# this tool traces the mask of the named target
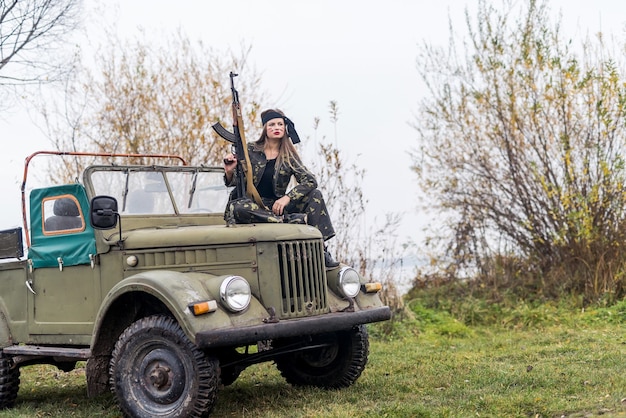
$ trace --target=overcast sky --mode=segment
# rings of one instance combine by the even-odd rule
[[[337,144],[345,155],[366,170],[364,193],[369,202],[368,220],[382,219],[387,212],[404,212],[402,236],[419,240],[421,225],[436,214],[416,210],[419,204],[408,151],[415,146],[416,132],[411,126],[420,100],[426,95],[416,70],[417,45],[423,41],[443,46],[447,44],[449,15],[460,32],[464,33],[463,9],[474,2],[447,0],[388,0],[383,2],[368,0],[226,0],[220,1],[108,0],[105,10],[92,11],[103,5],[95,0],[85,0],[88,17],[86,30],[91,34],[99,25],[114,21],[123,37],[133,37],[140,26],[146,34],[157,37],[180,28],[193,40],[198,39],[218,50],[239,49],[242,42],[252,47],[248,62],[262,73],[262,87],[271,93],[263,107],[279,107],[295,122],[301,137],[313,136],[313,120],[318,115],[322,120],[319,132],[335,136],[328,117],[328,105],[331,100],[337,101],[340,112],[337,130]],[[0,132],[3,148],[0,158],[3,204],[0,208],[0,229],[21,225],[19,200],[24,158],[37,150],[53,148],[24,111],[16,108],[13,112],[0,117]],[[565,36],[572,37],[581,32],[594,33],[601,29],[621,41],[625,40],[626,2],[621,0],[561,0],[549,2],[554,15],[561,11]]]

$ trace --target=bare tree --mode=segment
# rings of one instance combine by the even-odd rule
[[[189,163],[206,164],[218,163],[228,149],[227,143],[213,132],[210,125],[225,118],[223,125],[231,125],[231,94],[228,74],[231,70],[241,74],[236,80],[242,103],[248,137],[253,138],[258,132],[255,122],[261,102],[260,79],[253,68],[248,68],[246,59],[249,49],[243,46],[240,53],[216,51],[206,47],[202,42],[192,43],[181,32],[169,37],[167,45],[158,45],[142,40],[129,42],[109,37],[109,46],[96,57],[94,69],[84,68],[76,81],[68,86],[64,102],[44,110],[50,136],[59,150],[129,153],[164,153],[182,155]],[[66,166],[50,173],[55,177],[75,178],[82,170],[82,165],[76,160],[68,160]]]
[[[63,54],[58,53],[66,36],[77,26],[77,15],[81,1],[77,0],[0,0],[0,85],[9,86],[14,86],[26,84],[35,84],[58,79],[60,75],[66,72],[67,67],[62,60]]]
[[[333,130],[332,142],[325,136],[317,137],[321,121],[319,117],[315,118],[313,126],[315,137],[309,147],[313,151],[304,155],[305,160],[310,161],[310,167],[317,177],[320,188],[324,194],[336,234],[329,242],[329,247],[337,259],[358,269],[360,274],[383,284],[382,300],[391,307],[397,318],[402,318],[405,313],[403,301],[398,288],[401,278],[402,262],[406,248],[397,243],[400,214],[386,214],[381,225],[377,219],[367,224],[366,215],[368,201],[363,192],[362,183],[366,173],[351,157],[337,148],[337,126],[339,122],[339,108],[337,102],[331,101],[329,105],[329,117]]]
[[[441,258],[450,272],[458,277],[460,266],[476,277],[489,277],[495,281],[532,281],[532,291],[550,294],[573,291],[595,298],[601,295],[621,296],[626,290],[626,253],[623,249],[626,236],[626,153],[626,93],[623,64],[609,54],[600,36],[596,41],[587,40],[578,51],[570,40],[562,40],[559,25],[550,21],[546,2],[532,0],[522,4],[506,1],[502,11],[481,0],[475,17],[466,12],[468,39],[460,49],[453,31],[447,51],[425,44],[418,59],[420,72],[432,95],[422,102],[422,112],[415,125],[420,134],[420,145],[414,156],[422,188],[433,198],[432,207],[447,215],[444,232],[440,232],[447,249]]]

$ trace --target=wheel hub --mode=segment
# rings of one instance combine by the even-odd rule
[[[149,379],[153,386],[159,390],[163,390],[167,387],[171,386],[171,381],[169,373],[171,372],[171,369],[167,367],[163,367],[159,364],[156,364],[153,370],[150,374]]]
[[[181,361],[176,355],[176,353],[166,348],[159,348],[151,351],[143,357],[140,366],[140,370],[142,378],[142,387],[145,394],[153,401],[159,404],[166,405],[176,401],[183,395],[185,388],[185,380],[186,372],[185,367]]]

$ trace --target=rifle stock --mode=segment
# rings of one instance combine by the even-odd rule
[[[238,74],[230,72],[231,90],[232,94],[233,132],[229,131],[218,122],[211,126],[217,134],[224,139],[232,143],[234,148],[234,153],[237,157],[237,164],[235,173],[237,186],[236,187],[237,198],[247,196],[253,200],[260,206],[266,208],[253,182],[252,175],[252,169],[248,153],[247,144],[245,138],[244,128],[242,115],[238,93],[234,85],[234,79]]]

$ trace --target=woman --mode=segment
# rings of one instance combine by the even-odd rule
[[[325,241],[333,237],[335,233],[322,194],[317,188],[317,182],[314,176],[303,164],[293,144],[299,142],[294,124],[280,110],[270,109],[261,113],[263,128],[260,138],[254,143],[248,145],[248,154],[252,169],[253,182],[265,207],[264,208],[247,198],[235,199],[233,190],[224,218],[230,223],[279,222],[306,223],[319,229]],[[238,180],[234,174],[237,163],[236,156],[231,154],[224,159],[225,181],[227,185],[234,186]],[[333,268],[339,265],[325,249],[325,259],[326,267]],[[298,183],[287,193],[287,188],[293,175]]]

